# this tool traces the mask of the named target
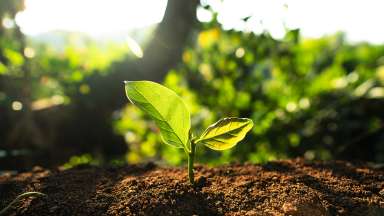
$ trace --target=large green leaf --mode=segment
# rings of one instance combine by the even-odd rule
[[[160,128],[161,135],[165,143],[177,147],[183,147],[189,150],[189,144],[188,144],[190,125],[190,114],[186,106],[180,97],[173,91],[157,83],[149,81],[127,81],[125,84],[125,88],[128,99],[155,120],[156,125]]]
[[[251,119],[243,118],[225,118],[220,120],[214,124],[208,127],[200,137],[196,140],[196,144],[201,143],[210,148],[214,150],[224,150],[229,149],[236,145],[240,141],[244,138],[248,131],[253,127],[253,123]]]

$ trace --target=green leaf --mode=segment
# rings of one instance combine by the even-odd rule
[[[253,127],[253,123],[251,119],[243,118],[236,118],[230,117],[232,118],[225,118],[220,120],[214,124],[208,127],[196,142],[196,144],[201,143],[210,148],[214,150],[224,150],[229,149],[236,145],[240,141],[244,138],[248,131]]]
[[[5,49],[4,52],[4,56],[8,59],[11,64],[12,65],[16,66],[20,66],[24,63],[24,59],[22,55],[18,52],[11,49]]]
[[[157,83],[149,81],[126,81],[125,86],[126,94],[129,100],[154,119],[156,124],[160,129],[160,131],[163,141],[168,144],[179,148],[183,147],[189,151],[189,144],[190,118],[190,114],[186,106],[180,97],[173,91]]]

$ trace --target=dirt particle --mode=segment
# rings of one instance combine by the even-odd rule
[[[282,207],[284,213],[291,215],[297,212],[298,210],[296,206],[291,203],[284,203]]]

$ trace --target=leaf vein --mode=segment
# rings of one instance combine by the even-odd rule
[[[174,130],[164,118],[164,117],[152,104],[148,102],[143,102],[149,104],[157,113],[157,114],[163,118],[164,119],[159,119],[153,116],[155,118],[161,121],[165,122],[166,125],[173,130]],[[149,100],[142,94],[137,90],[135,86],[131,86],[132,88],[133,89],[147,101]],[[175,132],[166,130],[169,132],[175,135],[180,142],[180,143],[184,145],[184,143],[181,139]]]

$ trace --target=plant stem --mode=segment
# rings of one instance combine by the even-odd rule
[[[193,163],[194,165],[195,148],[196,146],[194,140],[192,140],[191,143],[191,150],[188,154],[188,172],[189,182],[193,185],[195,184],[194,180]]]
[[[46,194],[38,192],[27,192],[22,194],[21,194],[16,197],[11,203],[7,205],[4,209],[0,210],[0,215],[4,215],[12,206],[13,205],[22,199],[26,197],[33,196],[46,196]]]

